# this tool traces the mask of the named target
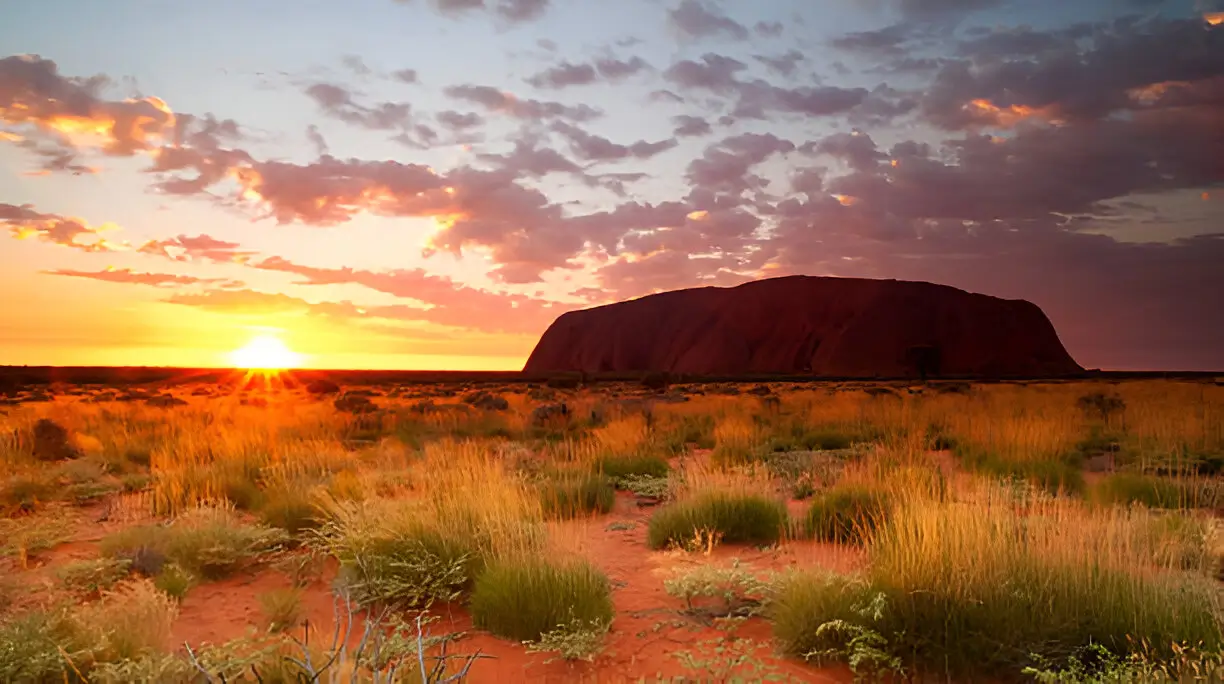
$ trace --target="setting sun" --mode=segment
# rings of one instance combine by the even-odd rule
[[[268,335],[262,335],[253,339],[246,345],[230,354],[230,358],[235,367],[248,369],[275,370],[293,368],[301,364],[301,355],[289,349],[279,338]]]

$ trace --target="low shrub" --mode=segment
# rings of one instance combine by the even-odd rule
[[[670,467],[666,459],[657,455],[642,454],[638,455],[629,455],[607,456],[596,461],[595,467],[596,471],[610,478],[619,485],[628,478],[646,476],[660,478],[666,478],[670,471]]]
[[[586,473],[562,473],[544,481],[540,486],[541,505],[545,516],[554,519],[566,519],[598,514],[605,514],[612,510],[615,500],[615,489],[610,478],[602,475]]]
[[[92,645],[81,634],[79,628],[66,611],[50,610],[29,613],[0,624],[0,682],[33,682],[76,681],[69,662],[86,661],[90,658]]]
[[[1004,480],[1028,482],[1035,484],[1051,494],[1079,495],[1085,491],[1085,482],[1081,466],[1077,457],[1071,457],[1063,459],[1034,459],[1028,460],[1007,458],[993,453],[958,445],[956,452],[966,467]]]
[[[150,580],[138,580],[118,585],[115,589],[104,593],[101,600],[79,608],[72,618],[90,635],[95,646],[94,659],[101,662],[114,662],[135,659],[145,655],[161,652],[168,646],[173,622],[177,614],[177,606],[173,599],[157,589]]]
[[[864,486],[850,485],[838,485],[814,498],[808,510],[804,523],[804,531],[807,536],[820,540],[847,543],[860,543],[871,536],[884,521],[890,507],[889,498],[885,493]]]
[[[0,487],[0,513],[19,511],[28,512],[39,509],[42,505],[55,500],[59,498],[59,486],[49,478],[31,475],[15,477],[9,480]]]
[[[308,488],[303,485],[299,487],[286,486],[267,491],[259,512],[261,520],[267,525],[285,530],[289,535],[296,537],[306,530],[316,529],[320,523],[319,513],[310,498]]]
[[[655,550],[673,544],[681,544],[704,532],[717,534],[721,541],[732,543],[755,543],[765,545],[777,542],[781,537],[787,521],[787,512],[783,502],[758,494],[744,494],[721,492],[708,492],[670,504],[658,510],[651,518],[648,529],[648,545]]]
[[[58,571],[58,575],[67,588],[73,591],[92,595],[96,595],[111,588],[121,580],[129,575],[131,570],[131,561],[125,559],[100,558],[71,562]]]
[[[305,613],[302,601],[302,591],[295,588],[286,588],[273,590],[260,595],[260,604],[270,632],[278,633],[293,629],[300,623]]]
[[[901,657],[921,668],[958,678],[969,673],[1013,676],[1038,663],[1044,670],[1057,670],[1094,643],[1119,656],[1141,651],[1158,660],[1176,657],[1180,645],[1193,645],[1210,654],[1223,646],[1220,598],[1210,577],[1183,553],[1162,554],[1169,545],[1195,545],[1181,523],[1169,527],[1157,516],[1141,511],[1093,510],[1066,499],[1030,499],[1018,508],[1012,494],[991,494],[981,501],[945,503],[917,500],[896,508],[871,542],[871,566],[860,579],[809,575],[795,576],[780,588],[770,609],[777,636],[789,654],[811,657],[836,657],[851,663],[868,663],[878,669],[895,669]]]
[[[168,526],[152,525],[124,529],[103,539],[101,548],[105,556],[130,560],[134,569],[147,575],[158,576],[166,560],[172,562],[188,573],[204,579],[217,579],[230,575],[262,554],[278,549],[287,540],[283,530],[245,523],[230,509],[201,507],[181,515]]]
[[[1092,498],[1097,502],[1108,505],[1138,503],[1151,508],[1167,508],[1171,509],[1194,506],[1193,494],[1175,480],[1136,473],[1121,472],[1106,476],[1093,487]]]
[[[544,635],[577,621],[582,624],[609,624],[613,615],[609,581],[603,573],[584,560],[556,561],[543,558],[502,559],[492,564],[476,579],[471,598],[471,613],[475,626],[503,637],[523,641],[537,641]]]
[[[321,548],[338,559],[340,566],[340,580],[357,601],[363,605],[378,604],[423,609],[438,601],[451,601],[468,587],[482,560],[469,539],[448,536],[417,521],[391,518],[381,521],[373,517],[377,512],[349,504],[336,509],[337,516],[320,528],[318,537]]]
[[[760,579],[750,568],[742,567],[738,559],[734,559],[728,568],[703,564],[689,571],[678,574],[664,581],[665,591],[670,595],[684,600],[687,612],[692,615],[708,618],[752,617],[759,614],[768,600],[772,590],[771,582]]]

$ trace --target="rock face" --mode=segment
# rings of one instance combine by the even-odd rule
[[[524,367],[526,373],[580,372],[597,373],[652,371],[699,375],[802,374],[843,377],[1004,376],[1059,376],[1083,371],[1063,347],[1053,326],[1039,307],[1025,300],[1007,300],[924,282],[796,276],[755,281],[731,288],[707,287],[667,292],[561,315],[543,335]]]

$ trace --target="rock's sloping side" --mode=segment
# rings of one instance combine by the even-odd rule
[[[1023,300],[1007,300],[924,282],[795,276],[754,281],[732,288],[707,287],[667,292],[561,315],[542,336],[523,369],[528,373],[579,371],[591,373],[652,371],[699,375],[800,374],[851,377],[891,377],[928,375],[995,376],[1058,376],[1083,371],[1064,349],[1052,324],[1038,306]]]

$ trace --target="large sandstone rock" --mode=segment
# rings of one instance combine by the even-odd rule
[[[789,373],[852,377],[967,375],[972,376],[1055,376],[1083,371],[1065,350],[1050,322],[1038,306],[1024,300],[1006,300],[923,282],[794,276],[757,281],[731,288],[706,287],[668,292],[561,315],[545,332],[525,365],[524,373],[588,372],[592,373],[649,371],[701,375],[733,375],[755,373]]]

